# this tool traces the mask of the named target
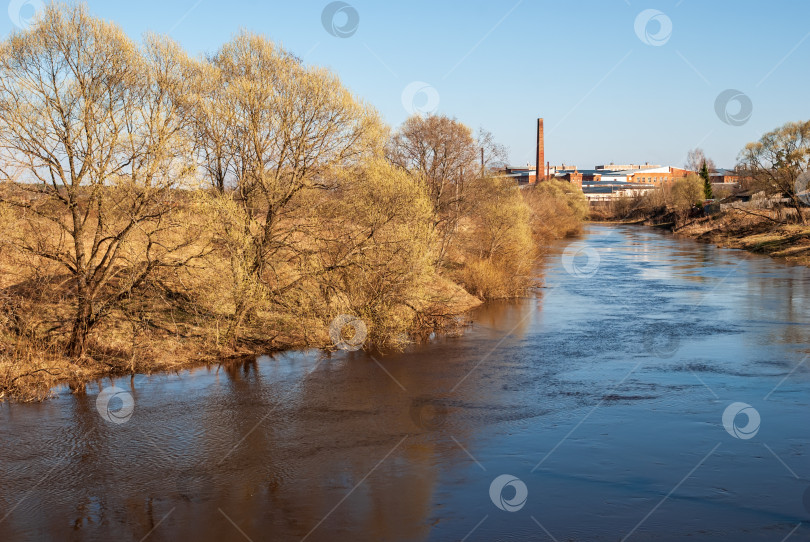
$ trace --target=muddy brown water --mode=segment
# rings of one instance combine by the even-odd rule
[[[546,262],[543,294],[515,302],[490,304],[473,313],[473,323],[462,337],[441,337],[397,355],[373,356],[358,351],[327,356],[313,350],[261,358],[243,365],[106,381],[78,397],[61,388],[56,398],[40,404],[0,406],[0,540],[307,540],[311,541],[578,540],[810,540],[810,362],[810,270],[745,253],[703,245],[644,228],[592,225],[581,239],[558,243]],[[100,388],[119,387],[102,412],[98,409]]]

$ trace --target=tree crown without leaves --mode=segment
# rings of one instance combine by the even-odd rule
[[[282,206],[297,191],[325,180],[330,168],[347,166],[381,153],[386,128],[374,109],[356,98],[343,86],[335,75],[324,69],[304,66],[300,60],[263,36],[242,32],[209,59],[199,64],[197,102],[194,112],[197,148],[210,182],[220,191],[233,187],[245,198],[255,191],[262,192],[267,205]]]
[[[90,17],[84,7],[50,4],[30,31],[15,33],[0,46],[0,147],[4,180],[21,180],[18,190],[4,192],[4,202],[29,212],[30,216],[50,222],[55,230],[43,229],[33,219],[19,234],[15,244],[23,250],[58,263],[71,275],[76,299],[70,343],[71,353],[81,354],[87,332],[109,309],[158,266],[172,264],[168,256],[178,248],[152,242],[155,235],[169,227],[172,191],[188,171],[184,158],[188,148],[179,99],[188,93],[189,63],[181,49],[168,39],[149,36],[141,49],[115,25]],[[127,245],[136,236],[146,245],[146,255],[133,261],[128,258]]]
[[[394,164],[409,172],[418,176],[425,183],[439,222],[457,201],[463,189],[465,177],[478,172],[477,159],[477,145],[470,129],[459,121],[440,115],[415,115],[408,118],[394,135],[389,145],[389,157]]]
[[[740,156],[740,168],[743,174],[743,178],[755,188],[764,190],[770,194],[781,193],[788,197],[796,210],[799,220],[804,224],[803,203],[798,194],[803,187],[797,186],[801,176],[810,170],[810,121],[788,123],[781,127],[765,134],[758,141],[747,144]]]
[[[290,270],[289,262],[306,260],[307,249],[301,238],[310,234],[301,218],[301,207],[308,200],[316,198],[311,191],[339,188],[342,171],[381,157],[387,130],[375,110],[352,95],[333,74],[324,69],[304,66],[300,60],[262,36],[242,31],[198,67],[196,101],[191,112],[197,155],[208,184],[213,188],[212,198],[223,200],[207,206],[218,216],[213,223],[217,238],[230,260],[234,309],[227,335],[229,342],[237,339],[240,324],[260,302],[279,303],[280,296],[304,284],[307,273],[318,271]]]
[[[690,171],[695,173],[700,172],[704,165],[710,170],[716,169],[715,163],[711,159],[706,157],[705,152],[700,148],[695,148],[688,152],[685,168]]]

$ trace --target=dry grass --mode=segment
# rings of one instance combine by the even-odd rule
[[[302,319],[299,315],[267,310],[255,311],[246,323],[244,336],[233,346],[222,341],[228,321],[229,304],[220,294],[218,302],[215,287],[221,280],[215,265],[156,277],[106,318],[91,332],[86,355],[77,361],[63,355],[69,313],[57,292],[60,282],[56,281],[51,289],[30,281],[13,282],[24,272],[3,273],[4,287],[0,292],[3,309],[0,313],[0,399],[20,402],[39,401],[50,396],[54,386],[67,383],[74,392],[82,393],[86,383],[104,377],[176,371],[274,351],[303,347],[329,348],[334,346],[328,334],[328,322],[316,317]],[[418,307],[417,320],[412,322],[414,315],[407,315],[414,337],[424,335],[430,330],[455,328],[459,321],[457,316],[480,304],[479,300],[451,281],[439,276],[427,286],[424,302]],[[191,286],[199,296],[190,297],[178,292]],[[0,257],[0,270],[8,270],[9,259]],[[212,303],[206,306],[200,300]]]
[[[69,384],[73,392],[84,392],[85,383],[105,377],[176,371],[274,351],[303,347],[333,348],[327,328],[322,321],[303,322],[286,318],[282,315],[263,315],[259,317],[267,325],[265,334],[259,331],[261,326],[251,324],[249,333],[235,346],[219,345],[215,339],[218,332],[215,320],[208,320],[208,326],[176,325],[179,314],[175,311],[165,310],[152,312],[150,325],[135,332],[126,330],[129,324],[121,315],[112,315],[105,324],[92,332],[86,356],[78,361],[61,355],[56,345],[5,333],[0,338],[3,348],[0,352],[0,399],[20,402],[39,401],[50,396],[54,387],[60,384]],[[421,307],[413,336],[427,335],[427,330],[454,329],[460,323],[458,316],[480,304],[479,300],[451,281],[439,278],[433,288],[433,302]]]
[[[503,299],[516,297],[524,294],[532,281],[526,276],[515,275],[506,265],[497,263],[486,259],[475,259],[467,263],[460,272],[460,280],[471,293],[482,299]]]
[[[738,210],[733,210],[697,220],[677,230],[677,234],[729,248],[736,248],[767,255],[803,265],[810,265],[810,226],[775,222],[779,218],[776,211],[764,210],[756,211],[765,216],[758,216]]]
[[[161,268],[119,302],[90,332],[85,355],[76,360],[64,355],[71,328],[75,302],[71,277],[58,265],[19,250],[13,240],[31,230],[49,239],[57,235],[49,221],[32,221],[4,208],[0,225],[0,299],[0,400],[35,401],[49,397],[55,385],[66,384],[80,394],[87,382],[106,377],[180,370],[256,354],[301,347],[332,348],[328,330],[332,312],[356,314],[369,324],[369,346],[396,346],[411,337],[416,339],[437,330],[454,331],[464,321],[460,315],[480,304],[481,300],[522,296],[531,285],[535,249],[553,239],[577,231],[582,222],[576,210],[579,203],[571,194],[548,195],[527,201],[513,188],[495,186],[501,205],[481,205],[479,213],[463,222],[450,266],[437,270],[416,268],[414,256],[425,247],[409,245],[413,229],[394,230],[358,253],[356,265],[335,275],[315,275],[281,300],[259,302],[247,313],[237,342],[224,340],[234,309],[231,268],[226,254],[213,240],[204,215],[190,201],[174,210],[176,221],[185,227],[166,230],[166,244],[177,244],[192,231],[198,240],[176,255],[181,259],[198,252],[205,254],[181,268]],[[128,258],[137,262],[141,241],[137,236],[127,248]],[[292,262],[280,262],[274,267],[279,273],[293,272]],[[313,244],[305,246],[323,257],[330,248]],[[374,219],[381,209],[370,199],[368,213]],[[364,216],[353,203],[354,225]],[[321,232],[331,223],[323,222]]]

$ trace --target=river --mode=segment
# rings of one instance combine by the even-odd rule
[[[810,540],[810,338],[810,270],[739,251],[713,247],[642,227],[589,225],[581,238],[555,243],[543,266],[544,286],[532,298],[478,308],[464,335],[438,338],[399,354],[293,352],[226,367],[202,368],[173,375],[134,376],[88,386],[87,395],[71,395],[66,388],[41,404],[3,404],[0,411],[0,540],[248,540],[371,541],[684,540]],[[120,390],[105,404],[98,392],[115,385]]]

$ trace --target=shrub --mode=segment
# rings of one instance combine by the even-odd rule
[[[689,175],[689,176],[675,180],[669,190],[669,206],[677,211],[687,211],[696,205],[700,205],[704,199],[704,184],[702,179],[696,175]]]
[[[530,220],[532,231],[537,242],[541,243],[575,234],[581,230],[582,224],[589,212],[589,204],[581,190],[567,182],[555,179],[538,182],[534,187],[526,188],[523,192],[525,200],[530,210]]]
[[[490,177],[484,177],[474,182],[472,189],[472,201],[464,230],[460,236],[459,247],[464,267],[457,277],[468,290],[485,299],[516,296],[524,292],[531,282],[529,277],[537,251],[530,224],[531,211],[519,188],[511,181]]]

